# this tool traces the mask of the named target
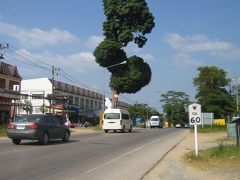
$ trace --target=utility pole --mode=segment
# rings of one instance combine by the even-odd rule
[[[232,80],[233,82],[235,79],[235,88],[236,102],[236,108],[238,114],[239,109],[239,105],[238,92],[238,80],[240,77],[233,77]]]
[[[239,102],[238,97],[238,77],[235,78],[236,82],[236,97],[237,111],[238,114],[239,109],[238,103],[239,104],[238,100]]]
[[[54,88],[55,90],[54,83],[55,69],[54,65],[53,67],[52,65],[52,99],[51,103],[52,109],[52,114],[54,114],[54,107],[55,97],[55,93]]]
[[[6,48],[9,48],[9,44],[1,43],[0,43],[0,60],[5,58],[3,56],[3,55]],[[3,52],[1,52],[2,51],[3,49]]]

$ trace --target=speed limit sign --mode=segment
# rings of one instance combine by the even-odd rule
[[[189,105],[189,124],[192,125],[200,125],[202,124],[201,109],[201,105],[196,103],[192,103],[194,104]]]

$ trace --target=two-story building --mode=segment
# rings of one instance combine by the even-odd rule
[[[39,113],[37,114],[45,113],[49,113],[60,114],[64,116],[67,114],[70,120],[74,123],[89,121],[93,124],[97,124],[98,123],[100,111],[103,109],[104,95],[98,92],[81,87],[76,86],[62,82],[54,80],[47,78],[40,78],[36,79],[22,80],[21,87],[22,101],[23,103],[30,102],[31,108],[31,113]],[[24,108],[20,108],[18,113],[27,113]]]
[[[117,101],[117,108],[122,109],[128,110],[128,108],[130,104],[127,103],[122,101]],[[112,99],[110,98],[105,98],[105,108],[110,109],[112,106]]]
[[[17,108],[18,102],[20,99],[20,86],[22,78],[21,77],[18,72],[17,67],[0,61],[0,124],[5,123],[9,120],[9,118],[16,114],[16,110]]]

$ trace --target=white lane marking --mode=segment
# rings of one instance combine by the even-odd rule
[[[161,137],[157,139],[141,146],[130,151],[115,158],[96,167],[87,171],[82,174],[82,175],[86,175],[92,172],[93,171],[103,167],[107,165],[112,163],[113,162],[126,156],[131,154],[144,148],[145,147],[155,143],[164,137]]]

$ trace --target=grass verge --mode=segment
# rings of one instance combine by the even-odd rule
[[[102,131],[102,126],[100,125],[96,125],[96,127],[95,125],[93,129],[96,131]]]
[[[234,145],[231,145],[220,143],[217,147],[211,148],[204,150],[200,150],[197,158],[194,151],[190,152],[184,155],[184,161],[189,165],[199,168],[203,170],[206,170],[210,168],[220,168],[233,167],[240,168],[240,148]]]
[[[5,137],[6,135],[6,133],[7,125],[0,125],[0,137]]]
[[[221,132],[226,132],[227,131],[227,127],[225,126],[219,126],[215,125],[211,126],[209,125],[205,125],[204,128],[203,128],[199,126],[198,128],[198,132],[201,133],[206,133]],[[192,131],[194,131],[193,128]]]

